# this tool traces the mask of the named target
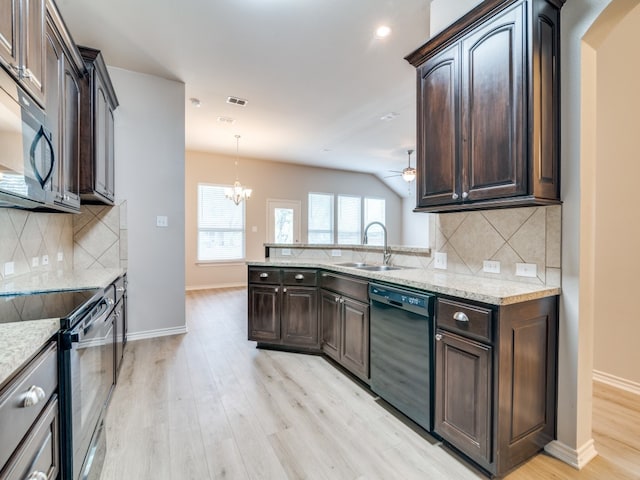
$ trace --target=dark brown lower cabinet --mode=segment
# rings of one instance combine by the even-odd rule
[[[320,313],[322,337],[322,352],[335,360],[352,373],[367,383],[369,382],[369,326],[370,322],[369,313],[367,282],[329,273],[322,273],[321,284],[333,289],[333,291],[323,288],[320,295]],[[347,297],[346,294],[357,297],[357,299]]]
[[[319,350],[318,293],[316,286],[316,270],[280,270],[276,268],[249,269],[248,310],[248,338],[260,344],[287,347],[297,347],[307,350]]]
[[[437,302],[436,323],[434,432],[494,476],[501,477],[538,452],[556,436],[557,353],[558,309],[557,297],[548,297],[516,304],[497,307],[472,303],[462,303],[455,299],[439,298]]]

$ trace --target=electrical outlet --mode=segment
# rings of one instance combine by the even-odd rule
[[[446,270],[447,268],[447,254],[444,252],[435,252],[434,261],[434,268],[438,269],[442,269]]]
[[[4,274],[5,276],[9,275],[13,275],[15,270],[15,266],[14,262],[6,262],[4,265]]]
[[[283,248],[281,251],[282,256],[290,256],[291,254],[291,249],[289,248]]]
[[[516,276],[529,277],[537,277],[537,265],[535,264],[520,263],[516,263]]]
[[[42,256],[42,260],[41,262],[43,266],[48,265],[49,263],[49,258],[46,254]]]
[[[485,260],[483,263],[483,271],[489,273],[500,273],[500,262],[498,261]]]
[[[340,257],[341,255],[341,250],[339,249],[332,249],[331,252],[331,256],[334,257]]]
[[[63,252],[58,252],[57,255],[57,260],[58,262],[62,262],[64,257]]]
[[[31,267],[38,267],[39,265],[39,257],[32,257]]]
[[[168,227],[168,217],[163,215],[158,215],[156,218],[156,226],[159,227]]]

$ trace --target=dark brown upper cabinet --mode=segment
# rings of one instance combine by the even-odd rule
[[[553,204],[560,203],[560,151],[559,66],[560,10],[565,0],[485,0],[466,15],[405,58],[417,68],[417,201],[415,211],[439,212]]]
[[[44,42],[45,38],[45,0],[0,0],[0,61],[14,77],[31,95],[44,108],[45,98],[45,82],[44,78],[45,64]]]
[[[85,62],[86,67],[89,73],[88,80],[81,85],[81,153],[80,176],[80,191],[83,202],[92,203],[102,203],[113,205],[115,198],[114,163],[114,112],[118,105],[118,101],[101,52],[92,48],[80,47],[80,51]]]

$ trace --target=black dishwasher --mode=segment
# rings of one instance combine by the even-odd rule
[[[370,316],[370,388],[383,399],[428,431],[432,431],[432,417],[431,413],[433,374],[433,334],[434,330],[432,314],[434,296],[427,293],[413,291],[371,283],[369,289],[371,305]]]

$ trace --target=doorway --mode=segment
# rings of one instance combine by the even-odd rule
[[[300,243],[300,222],[301,202],[295,200],[267,199],[267,217],[268,221],[267,232],[267,242],[271,243],[286,244],[291,244]]]

